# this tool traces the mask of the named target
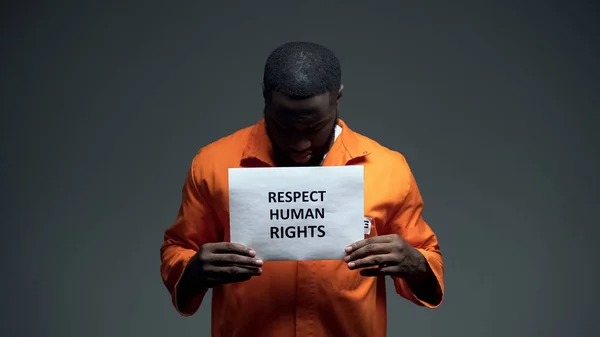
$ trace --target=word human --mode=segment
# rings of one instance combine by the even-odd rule
[[[323,219],[325,216],[325,212],[324,208],[316,208],[312,209],[308,208],[306,209],[270,209],[270,220],[293,220],[316,219]]]
[[[270,239],[293,238],[305,238],[324,237],[326,233],[324,225],[318,224],[307,224],[292,226],[270,226]],[[303,207],[299,208],[276,208],[270,209],[270,221],[301,220],[316,220],[325,218],[325,211],[324,207]],[[283,204],[298,203],[316,203],[323,202],[326,191],[283,191],[281,192],[268,192],[268,197],[269,203]]]

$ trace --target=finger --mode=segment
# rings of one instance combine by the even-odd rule
[[[221,242],[216,244],[214,249],[213,253],[219,254],[223,254],[227,253],[238,254],[253,257],[256,255],[256,252],[248,247],[237,243],[229,242]]]
[[[381,254],[385,254],[390,253],[390,246],[386,243],[372,243],[374,244],[369,244],[358,249],[348,255],[343,259],[347,262],[350,262],[356,260],[372,255]]]
[[[390,274],[395,272],[395,266],[385,266],[387,267],[368,268],[362,269],[361,268],[360,273],[362,276],[373,277],[381,275],[385,275]]]
[[[237,279],[246,277],[259,276],[262,274],[262,268],[251,268],[240,266],[229,266],[225,267],[215,266],[210,266],[207,271],[214,277],[221,279]]]
[[[381,254],[379,255],[375,255],[369,256],[365,258],[359,259],[348,263],[348,268],[352,270],[362,268],[384,265],[384,264],[389,265],[394,265],[396,264],[391,254]]]
[[[372,277],[376,276],[381,275],[381,269],[383,268],[377,267],[373,268],[364,268],[359,271],[362,276]]]
[[[259,267],[263,265],[263,260],[236,254],[213,254],[209,256],[208,261],[213,264],[221,266],[226,265],[252,266]]]
[[[392,242],[393,238],[393,235],[385,235],[381,236],[377,236],[362,240],[356,242],[345,248],[346,253],[348,254],[367,245],[373,244],[376,243],[387,243]]]
[[[248,268],[241,266],[230,266],[228,271],[227,272],[230,277],[235,278],[243,277],[248,276],[258,276],[262,275],[262,268]]]

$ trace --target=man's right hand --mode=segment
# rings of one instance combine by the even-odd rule
[[[228,242],[221,242],[217,243],[210,243],[204,244],[194,257],[193,269],[200,283],[208,287],[230,283],[240,282],[248,280],[254,276],[258,276],[262,274],[262,269],[263,261],[255,258],[256,254],[252,249],[240,244]]]

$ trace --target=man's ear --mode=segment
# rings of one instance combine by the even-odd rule
[[[261,86],[263,98],[265,100],[267,99],[267,95],[264,84],[265,83],[261,82]]]
[[[340,86],[340,90],[339,88],[336,100],[336,103],[339,104],[343,95],[343,91],[344,87],[342,83]]]

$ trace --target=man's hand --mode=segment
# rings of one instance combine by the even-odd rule
[[[346,248],[346,256],[344,261],[348,262],[348,266],[350,270],[359,269],[362,276],[376,276],[382,274],[396,276],[409,279],[414,278],[418,278],[427,271],[427,262],[420,252],[402,239],[399,235],[393,234],[392,235],[378,236],[359,241]]]
[[[217,243],[210,243],[203,245],[194,258],[196,259],[194,269],[198,280],[203,284],[209,287],[230,283],[240,282],[248,280],[254,276],[258,276],[262,274],[262,269],[263,261],[255,258],[256,253],[251,249],[240,244],[227,242],[221,242]]]

